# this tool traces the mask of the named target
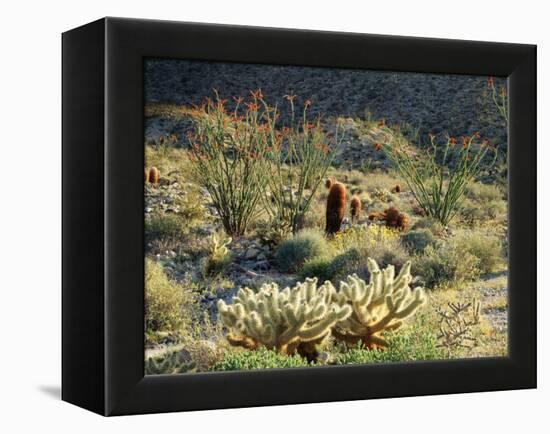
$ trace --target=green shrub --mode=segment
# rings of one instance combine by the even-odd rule
[[[192,315],[194,310],[194,295],[183,287],[172,281],[166,276],[161,265],[147,258],[145,261],[145,323],[146,333],[150,334],[159,331],[175,331],[190,324]]]
[[[389,344],[387,350],[371,350],[359,345],[337,355],[335,359],[335,364],[354,364],[377,363],[409,361],[420,360],[435,360],[445,358],[442,350],[438,348],[437,333],[428,325],[424,316],[420,315],[417,320],[412,326],[401,329],[396,332],[389,332],[385,334],[385,338]]]
[[[292,355],[288,356],[279,354],[264,347],[261,347],[256,350],[242,350],[244,351],[235,350],[227,352],[221,361],[214,365],[212,371],[224,371],[247,370],[261,369],[302,367],[311,366],[306,360],[297,355]]]
[[[304,264],[299,273],[301,279],[303,280],[309,277],[312,278],[316,276],[321,283],[327,280],[332,280],[333,276],[333,271],[331,266],[332,262],[331,258],[323,257],[317,257],[319,258],[308,259]]]
[[[445,231],[445,227],[438,221],[429,217],[419,219],[412,227],[411,230],[415,230],[426,229],[430,231],[433,235],[438,236],[442,235]]]
[[[317,277],[320,283],[328,280],[335,281],[341,279],[350,274],[356,273],[361,266],[366,266],[366,263],[361,262],[362,259],[367,260],[362,257],[360,252],[354,247],[330,259],[324,257],[314,258],[306,262],[300,271],[300,276],[303,280],[308,277]]]
[[[401,241],[404,246],[414,253],[419,253],[423,251],[427,246],[436,244],[436,239],[434,235],[430,230],[426,229],[419,229],[417,230],[412,230],[401,235]]]
[[[308,229],[301,231],[297,234],[281,243],[276,253],[276,260],[279,267],[283,272],[294,272],[300,269],[307,260],[327,254],[328,244],[323,235],[320,231]]]
[[[486,223],[487,221],[495,219],[500,216],[505,216],[507,210],[507,206],[506,202],[500,199],[490,201],[482,203],[470,199],[466,199],[463,203],[460,210],[460,215],[465,222],[472,226],[482,223]]]
[[[182,239],[188,232],[188,226],[184,218],[179,215],[170,213],[153,215],[145,219],[145,230],[146,238],[150,240],[159,239],[163,241],[176,241]]]
[[[332,241],[332,247],[338,254],[333,259],[330,267],[332,279],[339,278],[352,274],[358,274],[362,279],[367,279],[369,275],[367,267],[367,258],[372,258],[382,267],[389,265],[393,265],[398,269],[402,267],[409,258],[409,254],[402,245],[397,232],[386,227],[372,224],[368,226],[356,226],[337,234]]]
[[[489,273],[494,272],[503,261],[502,254],[502,243],[496,236],[488,235],[469,231],[465,231],[458,234],[454,237],[454,241],[460,250],[466,251],[478,259],[478,267],[481,273]]]
[[[430,245],[426,247],[422,255],[419,255],[413,263],[413,274],[421,276],[426,286],[430,288],[434,288],[449,283],[454,283],[472,280],[479,276],[480,272],[479,267],[479,259],[465,249],[463,245],[451,240],[439,243],[434,246]]]
[[[493,184],[485,184],[477,182],[471,182],[466,188],[465,193],[466,197],[467,197],[481,203],[486,203],[503,199],[503,195],[501,191],[497,185]]]

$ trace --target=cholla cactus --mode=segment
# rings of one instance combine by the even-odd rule
[[[177,374],[190,372],[196,368],[196,364],[192,361],[186,361],[180,352],[176,351],[163,357],[151,357],[145,360],[144,370],[146,375],[171,374]]]
[[[275,350],[282,354],[292,354],[297,352],[306,357],[315,352],[314,346],[319,343],[329,334],[332,327],[339,321],[345,320],[352,312],[351,307],[346,305],[339,306],[332,302],[334,287],[328,282],[317,288],[317,279],[313,278],[290,288],[280,289],[276,283],[264,284],[257,293],[248,288],[241,288],[233,299],[233,303],[229,306],[222,300],[218,301],[219,318],[229,330],[228,341],[233,345],[253,349],[264,347]]]
[[[390,265],[382,271],[373,259],[368,258],[368,268],[370,272],[370,280],[369,284],[355,275],[347,277],[347,282],[341,282],[339,292],[333,292],[333,301],[342,307],[349,306],[353,309],[353,314],[338,322],[333,329],[333,335],[338,339],[348,343],[355,344],[361,341],[366,347],[370,348],[387,346],[386,342],[380,334],[383,330],[395,330],[401,326],[403,320],[414,314],[418,307],[425,303],[424,291],[418,287],[411,291],[409,285],[412,279],[410,272],[411,263],[407,261],[396,278],[394,267]]]
[[[217,259],[225,257],[229,254],[229,250],[227,246],[231,243],[232,239],[231,237],[223,237],[222,234],[219,238],[217,234],[213,234],[209,241],[209,252],[212,257]]]

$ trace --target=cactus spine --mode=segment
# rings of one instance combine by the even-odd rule
[[[257,293],[248,288],[241,288],[233,299],[233,303],[228,305],[221,299],[218,303],[219,319],[229,329],[228,341],[233,345],[253,349],[264,347],[275,350],[282,354],[292,354],[296,352],[308,358],[314,357],[315,345],[319,343],[329,334],[331,329],[338,321],[342,321],[352,313],[351,307],[344,304],[340,306],[332,302],[334,287],[328,282],[317,288],[317,279],[313,278],[290,288],[280,289],[276,283],[264,284]]]
[[[346,190],[344,185],[338,182],[336,182],[331,185],[327,199],[326,212],[326,227],[325,231],[327,235],[332,235],[340,230],[345,211],[346,199]]]
[[[387,343],[381,335],[384,330],[396,330],[402,325],[403,320],[413,315],[420,306],[424,304],[426,299],[423,289],[418,287],[411,290],[409,285],[412,279],[410,272],[411,262],[407,262],[395,278],[395,268],[391,265],[381,271],[374,259],[368,258],[368,267],[370,274],[369,284],[355,275],[348,277],[346,282],[341,282],[339,292],[333,292],[333,301],[342,306],[350,306],[353,310],[352,314],[337,323],[333,329],[333,335],[338,339],[348,343],[355,344],[361,341],[367,348],[386,347]]]

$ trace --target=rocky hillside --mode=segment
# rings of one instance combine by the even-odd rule
[[[504,149],[507,138],[505,126],[488,94],[486,77],[358,70],[266,65],[240,64],[176,60],[155,60],[147,61],[145,68],[145,103],[165,102],[188,105],[199,103],[206,96],[212,95],[212,89],[217,89],[224,99],[237,95],[248,95],[250,89],[261,88],[268,102],[280,106],[283,116],[287,114],[282,96],[292,93],[298,94],[298,101],[313,100],[312,113],[321,114],[326,119],[336,115],[364,119],[382,119],[391,124],[408,124],[407,129],[425,140],[428,133],[456,136],[471,134],[479,130],[482,137]],[[505,79],[495,79],[495,86],[505,86]]]

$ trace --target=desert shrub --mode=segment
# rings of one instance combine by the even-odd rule
[[[367,258],[373,258],[382,268],[390,265],[394,265],[398,268],[402,267],[409,258],[409,255],[401,243],[397,232],[386,227],[372,224],[368,226],[356,226],[337,234],[331,244],[336,254],[329,269],[331,273],[331,279],[356,273],[362,278],[367,278],[369,275],[367,267]]]
[[[226,371],[249,370],[259,369],[282,368],[305,367],[310,365],[307,360],[297,355],[283,355],[262,347],[254,351],[246,350],[242,351],[236,350],[227,352],[221,361],[215,364],[212,369],[214,371]]]
[[[195,298],[192,292],[180,285],[168,279],[160,264],[147,258],[145,261],[145,325],[146,333],[151,334],[160,331],[177,331],[182,328],[188,327],[191,322],[195,309]]]
[[[485,184],[477,182],[472,182],[467,185],[465,191],[465,195],[469,198],[477,201],[481,203],[485,203],[489,202],[503,199],[503,195],[500,189],[497,185],[493,184]]]
[[[426,229],[430,231],[433,235],[437,236],[441,236],[445,231],[445,227],[438,221],[434,219],[429,217],[424,217],[426,218],[421,218],[412,226],[411,230],[419,230]]]
[[[430,230],[426,229],[418,229],[416,230],[412,230],[401,235],[401,242],[407,249],[413,253],[419,253],[423,251],[427,246],[436,244],[436,239],[434,235]]]
[[[304,279],[308,277],[317,277],[320,282],[329,280],[334,282],[345,277],[346,275],[358,272],[361,267],[366,266],[361,260],[365,260],[357,249],[353,248],[337,255],[330,259],[326,257],[319,257],[306,261],[300,272],[300,277]]]
[[[294,272],[300,269],[307,260],[326,254],[328,247],[327,242],[321,232],[313,229],[307,229],[300,232],[288,239],[282,242],[278,248],[275,257],[277,263],[280,269],[285,272]]]
[[[454,238],[453,242],[457,245],[459,250],[466,251],[478,259],[478,267],[481,273],[489,273],[494,272],[503,261],[502,254],[503,250],[501,241],[496,236],[467,231],[464,231],[457,234]]]
[[[355,364],[378,363],[423,360],[435,360],[444,358],[444,353],[438,346],[437,333],[427,322],[423,315],[419,315],[415,323],[409,327],[403,328],[395,332],[387,332],[384,337],[388,343],[388,347],[384,350],[374,349],[370,350],[366,348],[361,344],[348,349],[344,352],[337,355],[335,359],[335,364]]]
[[[386,204],[389,203],[393,203],[397,202],[397,197],[387,189],[381,189],[377,188],[377,189],[372,190],[371,195],[372,198]]]
[[[458,243],[453,240],[441,242],[433,246],[431,245],[427,246],[422,254],[417,257],[413,264],[414,274],[421,276],[426,286],[431,288],[435,288],[450,283],[457,283],[474,279],[479,276],[480,272],[479,265],[479,259],[471,253],[466,250],[462,244]]]
[[[417,202],[427,215],[436,219],[446,226],[458,212],[467,185],[479,175],[483,167],[494,165],[497,154],[496,149],[492,161],[482,165],[490,147],[474,143],[478,137],[478,134],[462,138],[462,144],[457,145],[456,140],[450,136],[443,145],[437,143],[435,136],[430,135],[431,145],[422,155],[417,152],[404,140],[390,132],[389,139],[382,147],[386,155],[395,165],[404,179]]]
[[[189,225],[199,222],[203,223],[209,219],[210,215],[203,203],[203,198],[197,190],[193,189],[188,189],[185,194],[181,194],[177,196],[174,203],[178,208],[178,215],[182,217],[187,223]]]
[[[301,279],[317,277],[320,282],[323,282],[327,280],[332,280],[334,276],[333,274],[332,261],[330,258],[324,257],[316,257],[318,258],[313,258],[306,261],[300,270],[299,275]]]
[[[157,239],[163,241],[176,241],[182,239],[188,233],[189,229],[186,220],[179,215],[172,213],[163,213],[159,214],[155,214],[145,219],[145,229],[146,239],[153,240]]]
[[[483,203],[468,199],[463,202],[460,210],[460,214],[463,220],[468,224],[472,226],[489,222],[491,220],[495,219],[500,216],[505,215],[507,208],[506,202],[500,199],[490,201]]]

